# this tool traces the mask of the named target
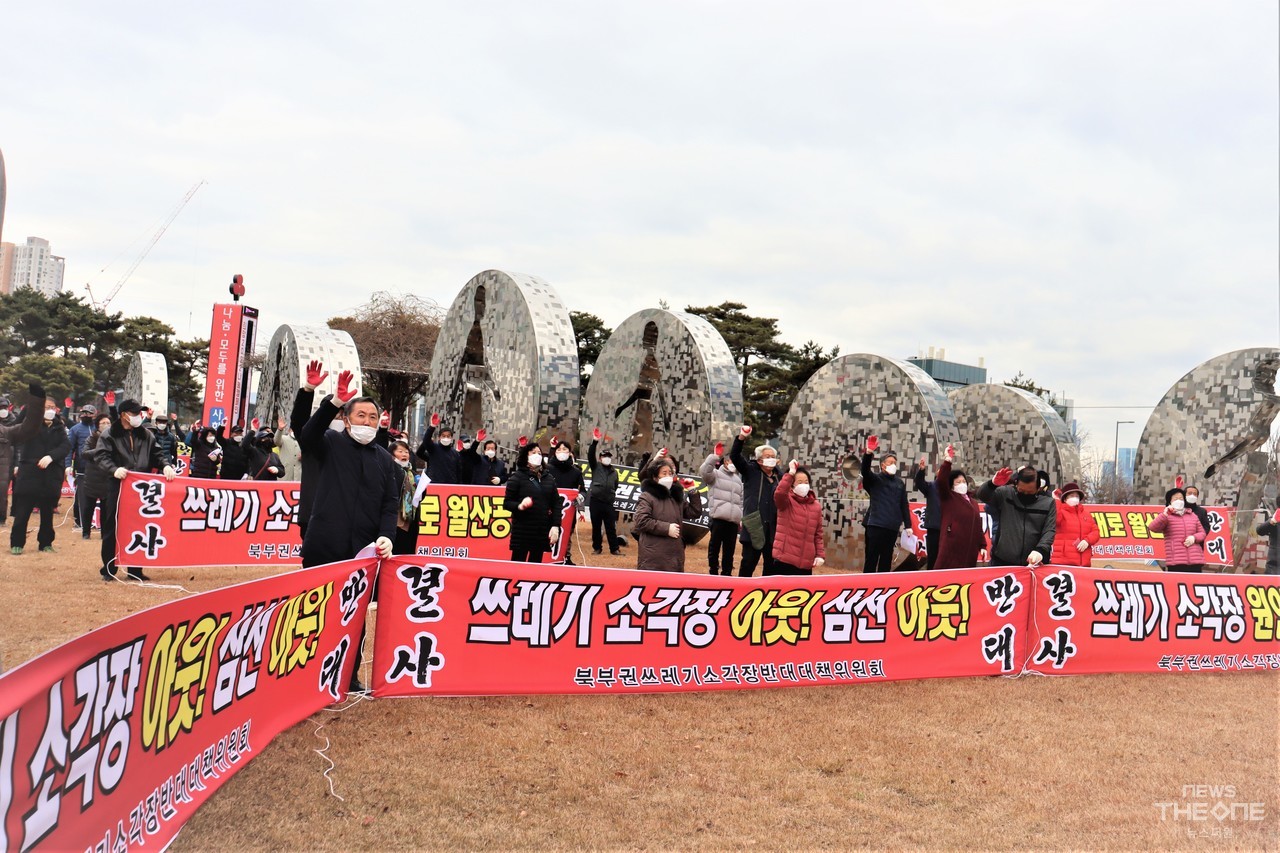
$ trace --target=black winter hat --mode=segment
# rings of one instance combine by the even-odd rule
[[[1185,492],[1182,488],[1174,487],[1166,492],[1165,499],[1165,505],[1170,506],[1174,495],[1178,494],[1182,495],[1185,501]]]
[[[127,399],[120,404],[117,411],[121,414],[141,414],[143,410],[142,406],[137,400],[131,399]]]

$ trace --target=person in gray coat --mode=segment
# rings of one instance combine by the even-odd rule
[[[716,452],[709,455],[699,469],[699,475],[707,486],[710,509],[710,525],[708,551],[709,575],[731,576],[736,549],[736,541],[743,513],[743,480],[731,460],[723,459],[723,445],[716,445]]]
[[[1056,530],[1057,507],[1052,495],[1039,491],[1038,470],[1033,466],[1025,466],[1018,471],[1015,479],[1011,468],[1005,467],[978,489],[978,497],[994,510],[1000,521],[997,537],[993,544],[990,565],[995,566],[1009,566],[1038,565],[1050,559]]]

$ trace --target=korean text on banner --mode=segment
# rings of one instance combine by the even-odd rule
[[[90,850],[163,849],[193,812],[274,736],[316,710],[345,697],[375,575],[375,560],[339,563],[248,582],[163,604],[106,625],[0,676],[0,849],[25,851],[33,848]]]
[[[391,558],[381,566],[374,663],[375,696],[654,692],[834,684],[944,676],[1009,674],[1022,667],[1030,612],[1030,572],[1026,569],[986,569],[866,576],[767,577],[749,582],[690,574],[533,565],[472,560]]]

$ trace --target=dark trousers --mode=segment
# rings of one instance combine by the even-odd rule
[[[764,522],[765,536],[765,547],[761,550],[757,550],[749,540],[743,542],[743,553],[739,573],[740,577],[752,577],[758,564],[763,559],[762,575],[768,575],[772,573],[773,560],[772,551],[776,527],[776,522]]]
[[[604,541],[607,540],[610,553],[618,553],[616,525],[617,513],[611,499],[605,500],[591,499],[589,503],[592,531],[592,546],[594,551],[598,552],[602,551]]]
[[[106,573],[115,574],[116,568],[115,564],[117,508],[119,496],[119,481],[113,479],[110,485],[101,500],[100,523],[102,538],[101,548],[102,572]]]
[[[708,558],[709,574],[715,575],[732,576],[733,566],[739,529],[739,524],[732,521],[712,518],[710,524],[708,550]]]
[[[408,530],[403,530],[397,527],[393,542],[393,554],[398,555],[415,556],[419,532],[417,523],[413,522]]]
[[[866,528],[865,539],[866,561],[863,573],[891,572],[894,549],[899,537],[898,530],[894,529],[871,526]]]
[[[765,570],[764,575],[812,575],[813,571],[812,567],[806,568],[801,568],[775,559],[772,563],[772,570]]]
[[[9,512],[9,492],[12,476],[12,467],[7,467],[0,470],[0,522],[4,521],[8,518]]]
[[[939,547],[940,537],[940,529],[935,528],[933,529],[926,529],[925,534],[926,547],[927,553],[926,568],[930,570],[933,569]]]
[[[50,496],[14,495],[10,547],[25,547],[27,536],[27,527],[33,510],[39,511],[39,527],[37,539],[40,548],[52,546],[55,538],[54,521],[60,496],[55,494]]]
[[[90,538],[94,510],[97,500],[84,485],[84,474],[76,474],[75,479],[76,492],[73,499],[76,522],[81,528],[82,538],[86,539]]]
[[[545,546],[536,549],[524,548],[516,548],[512,547],[512,561],[519,562],[542,563],[546,550]]]
[[[1183,564],[1179,565],[1167,565],[1165,570],[1168,571],[1198,573],[1203,573],[1203,568],[1204,564]],[[16,507],[17,503],[15,499],[15,520],[17,516]]]

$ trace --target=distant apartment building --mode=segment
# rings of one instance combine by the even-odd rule
[[[945,360],[945,349],[930,347],[927,354],[923,351],[916,357],[909,357],[907,361],[920,368],[940,385],[945,391],[976,384],[987,383],[987,372],[985,368],[984,359],[980,358],[977,366],[967,365]]]
[[[22,287],[30,287],[46,295],[53,296],[62,290],[65,270],[65,258],[52,254],[48,240],[37,237],[28,237],[25,243],[20,245],[6,244],[0,248],[0,292],[11,293]],[[4,258],[11,255],[12,260],[6,264]]]

